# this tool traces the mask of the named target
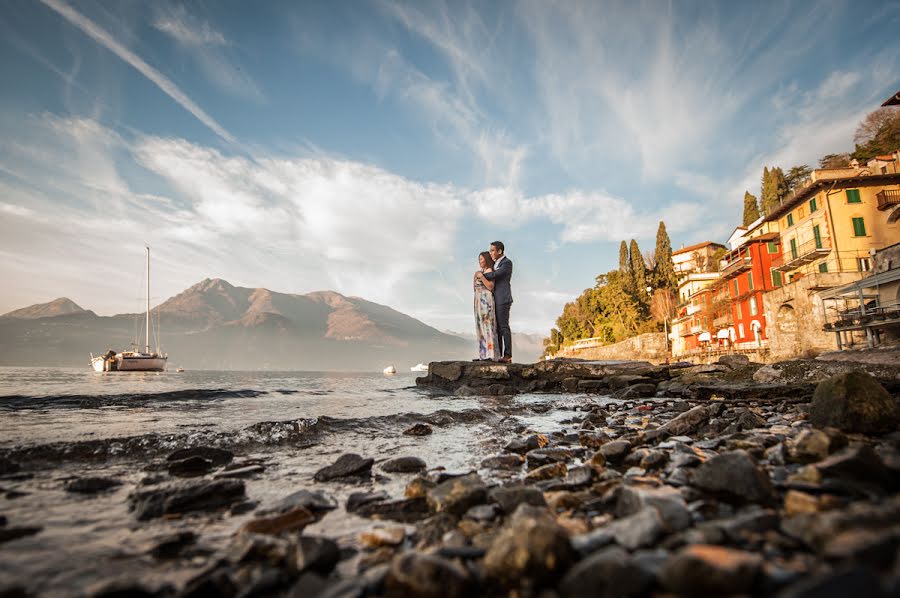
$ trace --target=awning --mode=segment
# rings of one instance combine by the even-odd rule
[[[726,328],[718,331],[716,335],[717,339],[727,339],[730,337],[729,330]]]
[[[707,342],[711,341],[711,336],[710,332],[703,332],[698,336],[698,340],[701,342]]]

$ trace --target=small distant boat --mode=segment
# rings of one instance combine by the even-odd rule
[[[387,366],[389,367],[384,368],[383,373],[385,375],[394,375],[397,373],[395,367],[392,365]]]
[[[103,355],[95,357],[91,354],[91,367],[98,372],[121,371],[141,371],[160,372],[165,371],[167,360],[167,355],[160,352],[159,345],[153,353],[150,348],[150,256],[150,248],[147,246],[147,285],[146,308],[146,329],[145,348],[143,352],[136,350],[137,342],[133,343],[133,350],[117,353],[111,349]],[[157,333],[157,344],[159,339]]]
[[[186,369],[182,367],[178,367],[177,369],[176,367],[176,372],[179,373],[183,373],[185,370]]]
[[[410,368],[411,372],[427,372],[428,370],[428,365],[421,363],[418,364]]]

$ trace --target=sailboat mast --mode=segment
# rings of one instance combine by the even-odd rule
[[[147,280],[146,313],[146,353],[150,354],[150,347],[149,343],[150,337],[150,248],[146,246],[147,252]]]

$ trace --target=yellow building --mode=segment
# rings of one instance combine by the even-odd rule
[[[872,254],[876,251],[900,242],[900,150],[889,156],[880,156],[861,166],[854,164],[847,168],[814,170],[809,180],[784,201],[782,205],[763,219],[780,230],[782,249],[781,257],[773,261],[771,272],[775,289],[764,295],[765,314],[770,326],[770,348],[772,356],[777,358],[834,349],[834,337],[823,330],[826,319],[833,319],[834,314],[827,314],[821,295],[822,291],[856,282],[873,268]]]

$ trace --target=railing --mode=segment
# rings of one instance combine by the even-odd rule
[[[721,328],[733,325],[733,317],[729,314],[714,319],[713,323],[716,328]]]
[[[877,208],[880,210],[885,210],[891,208],[889,207],[900,205],[900,190],[882,190],[876,194],[877,202]]]
[[[743,256],[737,258],[730,261],[723,266],[720,271],[722,277],[727,277],[732,274],[737,273],[750,268],[752,263],[751,258]]]
[[[796,251],[786,245],[781,254],[772,260],[772,267],[781,271],[786,271],[795,269],[803,265],[814,261],[831,252],[831,241],[829,237],[824,236],[817,239],[812,239],[796,247]]]

